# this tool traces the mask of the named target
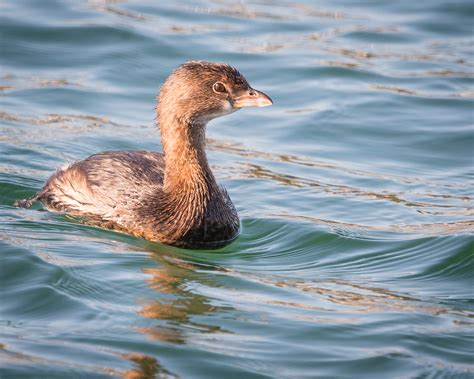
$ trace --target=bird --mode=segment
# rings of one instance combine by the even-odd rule
[[[206,124],[215,118],[227,115],[245,107],[263,107],[273,104],[272,99],[263,92],[252,88],[244,76],[234,67],[228,64],[203,61],[188,61],[175,69],[164,82],[157,97],[156,110],[157,125],[160,131],[163,153],[139,150],[107,151],[98,153],[59,169],[47,180],[43,188],[33,196],[15,203],[17,207],[29,208],[34,201],[40,201],[47,210],[61,212],[79,217],[90,224],[131,234],[152,241],[187,249],[218,249],[226,246],[237,238],[241,229],[238,214],[225,188],[218,184],[208,162],[205,149]]]

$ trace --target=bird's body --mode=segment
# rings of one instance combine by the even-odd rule
[[[95,225],[128,232],[146,239],[185,247],[189,246],[210,248],[223,246],[229,243],[239,235],[239,219],[227,192],[222,188],[209,188],[211,183],[192,181],[193,186],[176,194],[163,191],[163,185],[165,162],[162,154],[148,151],[111,151],[93,155],[59,171],[49,179],[43,190],[38,194],[38,198],[49,210],[60,211],[83,217]]]
[[[243,106],[257,106],[270,105],[271,101],[266,95],[251,88],[243,76],[235,69],[227,65],[205,62],[188,62],[179,68],[170,76],[162,87],[158,101],[157,116],[161,132],[164,154],[145,151],[115,151],[99,153],[59,170],[49,178],[42,190],[31,198],[16,204],[27,208],[33,200],[39,200],[50,210],[63,212],[82,217],[93,224],[130,233],[151,240],[187,248],[217,248],[227,245],[239,235],[240,227],[238,215],[226,191],[218,185],[209,167],[205,152],[205,126],[209,120],[230,113]]]

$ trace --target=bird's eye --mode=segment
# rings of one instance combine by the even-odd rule
[[[213,84],[213,88],[214,92],[219,93],[225,93],[226,91],[226,89],[223,83],[221,82],[217,82]]]

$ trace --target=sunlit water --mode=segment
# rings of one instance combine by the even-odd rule
[[[188,1],[166,5],[151,1],[6,1],[0,2],[0,378],[249,378],[270,377],[293,378],[472,378],[474,374],[473,190],[474,6],[469,0],[417,2],[301,1]],[[245,110],[210,123],[208,130],[208,155],[218,181],[225,185],[241,215],[243,230],[238,240],[223,250],[211,252],[181,250],[86,225],[65,215],[45,212],[38,203],[31,209],[13,208],[14,200],[32,195],[58,167],[103,150],[126,149],[159,149],[159,137],[154,127],[154,99],[163,80],[176,66],[189,59],[225,61],[238,67],[254,87],[269,93],[275,104],[270,108]]]

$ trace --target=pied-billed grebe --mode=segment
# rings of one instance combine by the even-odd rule
[[[187,248],[220,248],[232,242],[239,235],[240,225],[238,215],[225,189],[218,185],[208,164],[205,151],[205,126],[213,118],[229,114],[245,106],[266,106],[272,104],[272,100],[265,94],[252,88],[238,70],[226,64],[200,61],[190,61],[177,68],[164,83],[157,100],[157,117],[164,154],[145,151],[113,151],[96,154],[57,171],[46,183],[43,189],[31,198],[17,202],[16,206],[29,207],[33,200],[40,200],[49,210],[60,211],[83,217],[93,224],[130,233],[150,240]]]

